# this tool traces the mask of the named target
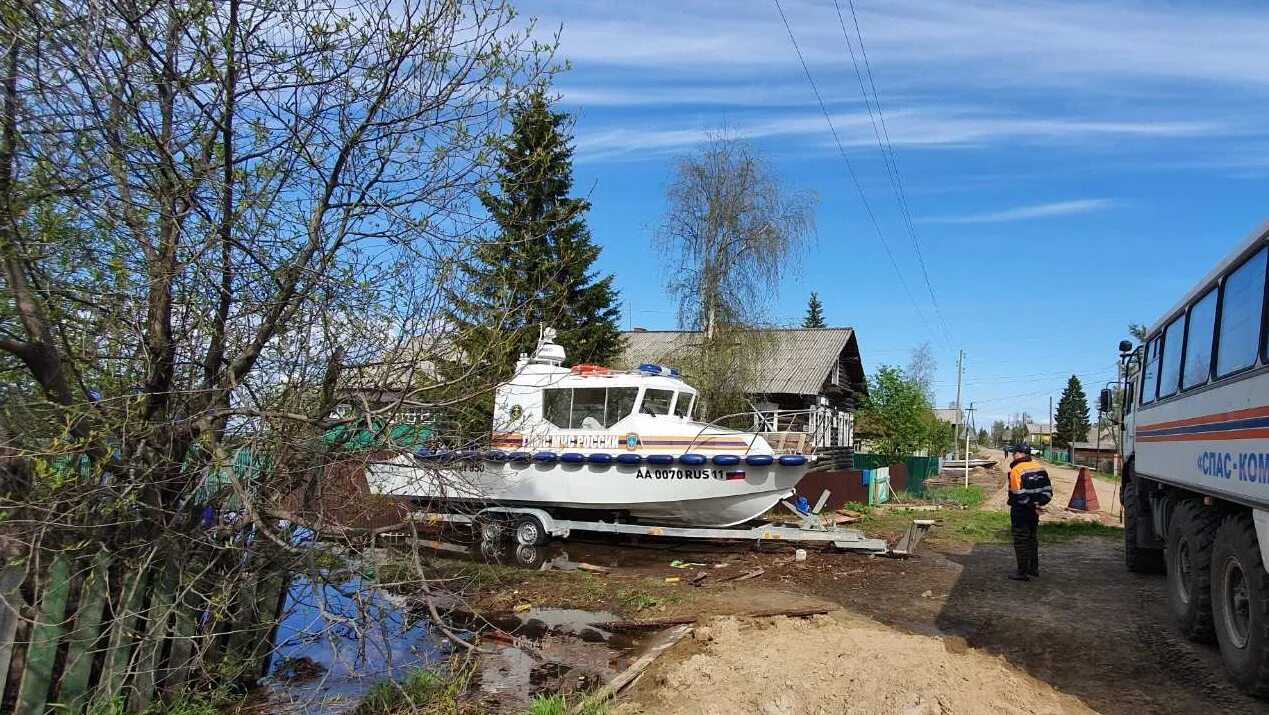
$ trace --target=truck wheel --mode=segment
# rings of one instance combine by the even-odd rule
[[[1154,574],[1163,573],[1165,569],[1164,555],[1162,550],[1139,546],[1136,539],[1138,519],[1150,520],[1150,515],[1138,495],[1139,483],[1133,476],[1129,475],[1121,487],[1121,503],[1123,507],[1125,542],[1125,560],[1128,570],[1135,573]]]
[[[1269,577],[1265,570],[1252,520],[1245,514],[1235,514],[1226,518],[1217,530],[1211,560],[1212,577],[1211,590],[1216,635],[1223,661],[1234,681],[1247,693],[1258,696],[1269,696]]]
[[[1191,499],[1180,501],[1173,510],[1168,530],[1166,554],[1168,579],[1167,596],[1168,606],[1182,633],[1189,639],[1202,642],[1210,642],[1215,638],[1211,604],[1211,562],[1213,541],[1221,520],[1221,514],[1213,509],[1205,509],[1200,502]]]

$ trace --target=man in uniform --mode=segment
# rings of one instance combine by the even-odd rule
[[[1008,448],[1011,459],[1008,480],[1008,501],[1013,541],[1017,562],[1017,571],[1008,577],[1014,580],[1026,581],[1039,576],[1037,530],[1040,512],[1052,500],[1052,487],[1047,473],[1041,465],[1030,456],[1030,448],[1025,445],[1016,445]]]

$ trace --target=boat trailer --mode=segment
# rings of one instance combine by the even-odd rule
[[[860,530],[842,528],[819,515],[830,493],[825,491],[812,511],[803,513],[787,500],[779,502],[799,520],[800,524],[766,523],[748,527],[726,528],[682,527],[624,523],[617,521],[562,519],[539,507],[490,506],[471,513],[414,512],[413,519],[423,523],[452,523],[468,525],[478,531],[482,544],[496,544],[509,536],[520,546],[542,546],[553,537],[566,539],[574,532],[584,532],[710,540],[829,544],[836,549],[878,555],[909,556],[936,521],[929,519],[914,519],[903,536],[891,548],[884,540],[866,537]]]

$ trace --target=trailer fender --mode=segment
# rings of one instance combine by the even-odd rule
[[[1266,570],[1269,570],[1269,511],[1258,509],[1253,509],[1252,511],[1255,530],[1263,564],[1265,564]]]

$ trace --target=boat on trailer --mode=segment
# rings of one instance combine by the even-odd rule
[[[368,466],[367,478],[373,492],[411,498],[421,504],[519,506],[541,508],[556,514],[600,514],[654,524],[701,527],[727,527],[754,520],[788,497],[816,459],[800,443],[777,451],[762,434],[729,429],[692,419],[698,394],[674,369],[649,363],[627,372],[594,365],[563,366],[566,356],[552,329],[545,328],[532,355],[521,355],[513,376],[496,389],[490,446],[483,450],[421,450],[402,454]]]

